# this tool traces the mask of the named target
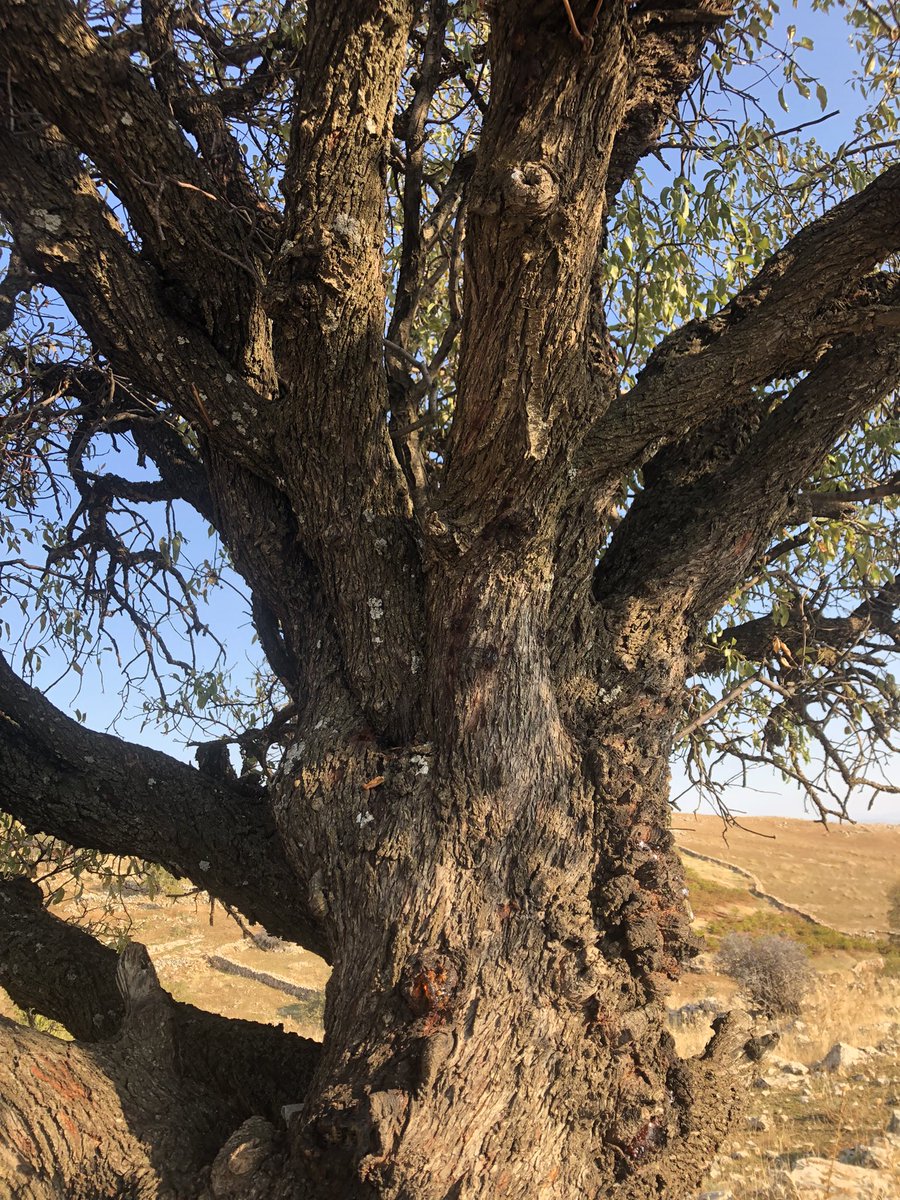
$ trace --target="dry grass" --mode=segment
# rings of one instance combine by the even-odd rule
[[[778,1050],[781,1057],[799,1061],[808,1066],[819,1061],[836,1042],[843,1041],[856,1046],[868,1046],[881,1040],[889,1029],[900,1021],[900,983],[894,979],[876,978],[866,975],[858,978],[851,973],[835,973],[818,979],[803,1010],[800,1029],[792,1024],[785,1029]]]
[[[892,1108],[900,1106],[900,1061],[897,1050],[900,1027],[900,980],[868,973],[854,974],[850,963],[845,970],[819,975],[798,1020],[783,1019],[776,1026],[781,1034],[765,1076],[773,1086],[751,1092],[747,1119],[764,1118],[765,1131],[754,1131],[746,1124],[735,1132],[715,1162],[703,1190],[729,1192],[737,1200],[766,1200],[785,1194],[774,1187],[782,1172],[804,1156],[832,1159],[854,1146],[876,1146],[900,1198],[900,1141],[882,1139]],[[773,1069],[779,1059],[814,1067],[837,1041],[877,1051],[862,1064],[841,1075],[818,1070],[797,1076]],[[699,1054],[712,1032],[707,1023],[672,1031],[680,1054]],[[732,993],[730,1001],[713,976],[703,973],[690,976],[694,999],[715,994],[732,1006],[737,1002]],[[827,1188],[816,1200],[838,1200]]]
[[[748,829],[730,829],[724,839],[721,819],[710,815],[676,814],[674,822],[678,844],[744,868],[756,875],[768,891],[802,908],[833,927],[856,932],[888,929],[888,891],[900,881],[900,826],[878,825],[832,825],[826,828],[816,822],[781,818],[746,818],[743,823]],[[690,866],[707,874],[706,865],[691,861]]]

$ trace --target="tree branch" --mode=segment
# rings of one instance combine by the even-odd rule
[[[121,1027],[126,1008],[116,980],[118,955],[76,926],[59,919],[44,907],[39,886],[22,877],[0,881],[0,984],[22,1010],[33,1010],[63,1025],[78,1042],[97,1042],[111,1039]],[[271,1025],[231,1019],[170,999],[176,1057],[184,1077],[222,1097],[229,1110],[226,1134],[253,1113],[277,1119],[281,1106],[300,1100],[320,1054],[319,1044]]]
[[[641,6],[632,7],[629,15],[635,38],[631,66],[631,82],[622,125],[616,136],[611,157],[606,188],[607,202],[610,207],[622,185],[631,177],[639,161],[654,145],[676,112],[679,100],[699,73],[701,52],[718,25],[722,25],[732,14],[732,5],[700,0],[692,6],[666,11],[648,12]]]
[[[284,235],[272,267],[269,302],[280,369],[292,401],[283,405],[283,444],[290,448],[284,473],[292,504],[336,626],[345,677],[372,727],[401,742],[411,735],[420,691],[416,670],[421,657],[421,567],[414,537],[409,491],[391,445],[387,426],[388,394],[383,349],[385,293],[381,266],[385,199],[383,164],[389,147],[391,120],[412,17],[410,0],[343,0],[338,4],[313,4],[308,13],[299,93],[295,98],[291,151],[286,169]]]
[[[109,1042],[86,1045],[54,1039],[0,1018],[0,1146],[0,1187],[8,1196],[39,1197],[64,1194],[68,1200],[88,1200],[99,1195],[127,1195],[135,1200],[154,1200],[161,1195],[195,1195],[200,1172],[212,1165],[213,1179],[229,1165],[218,1161],[217,1152],[225,1139],[233,1156],[233,1102],[188,1076],[178,1059],[177,1017],[170,997],[161,989],[145,947],[132,942],[118,960],[116,979],[126,1008],[119,1035]],[[271,1152],[276,1130],[257,1116],[251,1121]],[[242,1173],[261,1166],[258,1141],[256,1157],[242,1163]],[[234,1195],[236,1190],[213,1187],[216,1195]]]
[[[643,577],[654,579],[654,596],[676,596],[679,610],[704,621],[743,578],[753,561],[765,550],[774,529],[781,525],[798,491],[839,438],[897,384],[900,373],[900,335],[873,337],[854,335],[844,337],[763,421],[744,447],[726,460],[725,466],[694,479],[652,482],[636,499],[597,568],[595,598],[629,594]]]
[[[26,267],[18,252],[14,250],[10,256],[5,274],[0,283],[0,333],[4,333],[13,324],[18,299],[23,294],[28,292],[36,281],[34,276]]]
[[[30,133],[10,131],[7,112],[0,124],[0,210],[12,228],[21,255],[40,279],[57,289],[96,347],[123,375],[139,380],[143,389],[171,399],[182,416],[191,421],[201,436],[215,436],[239,459],[265,475],[273,470],[273,454],[262,444],[257,416],[262,397],[232,370],[202,331],[183,317],[176,318],[163,302],[164,291],[157,276],[132,250],[117,221],[101,199],[75,152],[51,129]]]
[[[712,319],[691,322],[667,338],[656,348],[633,388],[610,407],[590,431],[581,447],[579,487],[592,487],[645,461],[659,446],[679,439],[700,421],[711,418],[750,389],[810,367],[840,335],[877,328],[887,313],[862,278],[900,245],[900,167],[888,168],[869,186],[802,230],[768,261],[753,281]]]
[[[206,776],[160,752],[83,728],[17,677],[0,656],[0,780],[4,808],[30,830],[49,833],[75,846],[88,846],[110,854],[128,854],[162,864],[280,935],[327,956],[319,926],[298,900],[299,885],[285,859],[265,797],[248,793]]]
[[[718,636],[716,646],[704,649],[694,668],[695,674],[708,675],[720,673],[722,668],[722,649],[730,645],[742,657],[754,662],[764,663],[776,655],[776,640],[798,664],[823,649],[840,653],[862,642],[873,632],[900,646],[900,627],[896,613],[900,605],[900,581],[894,581],[865,599],[847,616],[830,616],[806,606],[792,610],[785,624],[779,624],[771,613],[723,630]]]
[[[580,15],[575,25],[592,30],[576,44],[558,5],[509,3],[492,6],[491,94],[469,196],[465,297],[459,390],[441,496],[445,518],[457,526],[463,542],[494,519],[533,531],[557,514],[572,486],[565,478],[585,429],[606,409],[610,398],[607,335],[596,319],[596,263],[605,224],[607,202],[670,115],[695,72],[709,26],[671,32],[658,22],[635,39],[624,6],[604,4],[592,16]]]
[[[123,200],[146,253],[167,278],[186,288],[216,346],[239,368],[258,358],[262,323],[260,276],[253,252],[253,214],[236,210],[222,194],[214,174],[206,169],[146,78],[129,62],[128,57],[105,46],[68,0],[47,0],[39,5],[4,3],[0,9],[0,64],[9,75],[13,97],[20,97],[62,131],[69,141],[92,159]]]
[[[590,306],[591,282],[605,217],[605,182],[614,138],[622,122],[627,96],[627,37],[622,8],[615,4],[601,7],[588,54],[574,41],[562,7],[507,2],[491,6],[491,96],[468,192],[464,295],[458,392],[441,492],[441,514],[462,549],[495,523],[530,535],[554,519],[565,493],[564,481],[574,439],[607,399],[605,372],[594,370]]]
[[[90,1195],[129,1195],[138,1200],[155,1200],[166,1182],[154,1164],[152,1147],[143,1141],[143,1121],[134,1129],[133,1113],[125,1111],[116,1083],[82,1047],[26,1029],[0,1016],[0,1143],[5,1148],[0,1160],[0,1190],[9,1196],[40,1200],[52,1194],[46,1182],[51,1177],[57,1185],[56,1195],[65,1195],[68,1200],[87,1200]],[[202,1166],[202,1157],[198,1154],[188,1158],[194,1168]]]
[[[838,518],[858,505],[876,503],[882,500],[900,496],[900,473],[895,473],[890,480],[878,485],[843,490],[821,491],[804,491],[797,498],[793,507],[792,518],[796,522],[807,521],[814,517],[825,517]],[[900,319],[900,307],[896,311]]]
[[[149,55],[151,72],[157,89],[185,129],[196,139],[205,165],[217,182],[219,190],[235,208],[254,215],[254,220],[265,226],[270,239],[277,233],[278,219],[262,205],[248,175],[239,142],[226,124],[222,108],[194,84],[193,80],[181,67],[174,36],[178,16],[173,0],[141,0],[141,16]]]

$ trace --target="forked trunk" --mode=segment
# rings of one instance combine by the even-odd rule
[[[681,1062],[666,1029],[663,996],[681,961],[692,953],[682,874],[668,827],[667,793],[672,697],[659,689],[681,675],[668,635],[656,643],[633,611],[607,634],[608,671],[597,689],[554,678],[543,636],[548,595],[542,556],[520,562],[502,554],[491,563],[445,574],[430,596],[432,739],[421,746],[384,747],[339,711],[318,714],[287,754],[280,784],[280,821],[290,853],[313,882],[311,901],[327,926],[336,961],[327,996],[325,1049],[312,1089],[289,1127],[296,1173],[285,1195],[433,1198],[632,1198],[689,1196],[732,1119],[740,1091],[737,1033],[725,1029],[704,1061]]]

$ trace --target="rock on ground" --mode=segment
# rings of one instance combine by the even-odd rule
[[[870,1053],[868,1049],[855,1047],[846,1043],[839,1042],[834,1044],[818,1065],[818,1069],[833,1072],[845,1070],[864,1063],[868,1058]]]
[[[820,1200],[827,1196],[829,1200],[896,1200],[895,1183],[887,1172],[818,1158],[800,1159],[792,1170],[778,1173],[771,1195],[773,1200]]]

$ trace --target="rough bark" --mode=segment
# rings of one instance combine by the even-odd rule
[[[837,337],[866,329],[870,336],[896,320],[894,313],[882,314],[875,296],[871,308],[855,303],[860,296],[869,299],[861,281],[900,244],[897,198],[900,191],[900,165],[888,168],[864,190],[838,205],[800,232],[770,259],[751,283],[710,320],[690,322],[662,341],[651,356],[633,388],[618,399],[585,437],[581,458],[582,471],[578,486],[593,486],[608,472],[617,475],[630,464],[639,465],[658,449],[745,396],[748,387],[791,376],[815,363]]]
[[[433,644],[443,668],[434,684],[433,706],[442,714],[429,744],[389,750],[348,734],[346,751],[335,755],[333,736],[305,728],[281,779],[278,816],[292,860],[315,881],[318,903],[337,954],[328,993],[324,1055],[304,1108],[290,1128],[303,1171],[292,1186],[325,1195],[570,1197],[582,1193],[641,1197],[686,1194],[735,1113],[742,1091],[739,1045],[701,1064],[679,1062],[665,1026],[662,1002],[668,980],[692,952],[681,871],[667,827],[667,746],[671,737],[672,697],[685,671],[683,623],[648,624],[628,602],[607,606],[601,681],[560,713],[541,633],[548,602],[547,555],[522,563],[516,554],[495,545],[492,560],[448,567],[432,600]]]
[[[40,888],[26,879],[0,881],[0,984],[18,1006],[60,1023],[79,1042],[103,1042],[118,1033],[125,1015],[125,1001],[116,980],[118,955],[88,934],[44,909]],[[254,1114],[277,1120],[282,1106],[295,1103],[302,1094],[320,1053],[318,1043],[257,1022],[226,1018],[185,1003],[171,1002],[174,1056],[184,1077],[218,1096],[227,1113],[228,1132]]]
[[[284,185],[286,208],[283,236],[271,270],[268,297],[276,355],[292,401],[283,406],[279,425],[288,490],[336,627],[343,672],[353,701],[378,733],[399,741],[411,735],[415,719],[421,644],[419,555],[414,544],[410,500],[384,418],[388,406],[383,344],[385,294],[381,258],[384,218],[382,175],[412,9],[407,0],[368,0],[364,3],[310,4],[297,110]]]
[[[125,1015],[115,1038],[88,1046],[42,1035],[0,1017],[0,1187],[14,1200],[94,1200],[101,1196],[127,1196],[139,1200],[195,1195],[202,1183],[203,1171],[234,1127],[232,1098],[216,1091],[211,1079],[199,1083],[185,1072],[179,1060],[173,1003],[160,987],[146,949],[134,942],[124,950],[117,967],[117,982],[124,1001]]]

